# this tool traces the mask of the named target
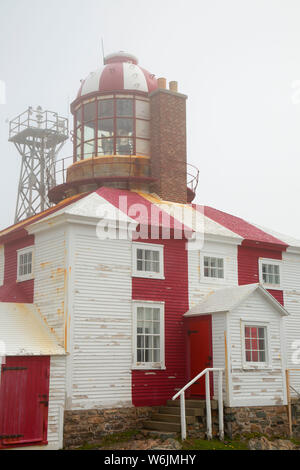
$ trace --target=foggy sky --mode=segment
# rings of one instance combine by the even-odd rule
[[[179,81],[179,91],[188,95],[187,113],[188,147],[188,161],[200,168],[200,181],[196,202],[214,207],[300,239],[299,205],[300,149],[300,1],[293,0],[150,0],[0,0],[0,79],[6,83],[6,104],[0,104],[0,228],[13,224],[21,159],[13,144],[8,143],[8,121],[27,109],[30,105],[52,110],[69,118],[69,104],[75,99],[81,80],[102,64],[101,37],[104,37],[105,54],[123,50],[139,57],[140,65],[156,75]],[[60,157],[71,156],[72,148],[69,143],[61,152]]]

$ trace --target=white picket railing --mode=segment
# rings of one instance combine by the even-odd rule
[[[219,439],[224,441],[224,424],[223,401],[223,375],[224,369],[218,368],[208,368],[203,371],[199,374],[177,393],[171,400],[176,400],[179,396],[180,398],[181,430],[182,440],[186,440],[187,435],[186,426],[185,392],[186,390],[201,378],[205,376],[206,415],[207,423],[207,437],[210,441],[212,438],[212,418],[211,407],[210,384],[210,372],[214,373],[215,372],[219,372],[218,381],[218,402],[219,424]]]

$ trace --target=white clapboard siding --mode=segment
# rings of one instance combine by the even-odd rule
[[[263,406],[284,404],[285,399],[284,388],[284,374],[282,360],[281,342],[282,330],[282,317],[274,308],[259,292],[255,292],[242,304],[235,310],[230,313],[229,320],[230,344],[232,395],[231,406],[253,406],[258,405]],[[249,370],[243,369],[241,321],[246,321],[254,325],[258,322],[268,323],[270,344],[269,346],[271,361],[271,368],[264,370]]]
[[[225,342],[226,320],[226,313],[218,313],[213,315],[212,316],[213,345],[213,368],[225,368]],[[217,400],[218,396],[218,373],[214,373],[214,396]],[[223,395],[225,401],[227,399],[226,394],[226,377],[224,372],[223,379]]]
[[[78,409],[105,408],[113,406],[127,406],[132,404],[131,395],[132,337],[132,290],[131,267],[132,260],[131,243],[126,240],[99,240],[96,236],[95,227],[77,227],[74,236],[74,261],[73,324],[72,371],[72,408]]]
[[[291,315],[285,319],[286,342],[287,358],[287,368],[292,369],[300,369],[300,254],[290,253],[283,253],[283,262],[282,279],[284,294],[284,306]],[[300,372],[291,372],[291,386],[300,394]],[[292,395],[296,395],[295,391],[291,390]],[[296,352],[297,347],[299,354],[295,354]],[[294,342],[299,341],[298,345]]]
[[[61,449],[63,445],[63,423],[65,402],[66,360],[65,356],[60,357],[52,355],[50,365],[50,387],[49,394],[48,429],[48,447],[52,449]]]
[[[66,283],[65,276],[65,260],[67,249],[65,238],[65,234],[61,228],[35,234],[35,243],[34,274],[35,278],[34,301],[47,325],[51,328],[61,346],[64,346],[64,338],[65,326],[64,328],[65,296]]]
[[[219,288],[221,288],[238,285],[237,246],[218,242],[209,242],[205,241],[202,251],[194,250],[189,251],[188,256],[189,284],[189,296],[190,308],[202,301],[207,294]],[[221,282],[218,280],[203,280],[200,261],[201,255],[209,255],[219,257],[223,257],[225,261],[225,279]]]
[[[189,288],[189,304],[191,308],[202,301],[208,294],[218,289],[238,285],[237,246],[218,242],[219,243],[206,241],[201,252],[192,250],[188,252]],[[224,336],[226,328],[225,315],[213,315],[212,323],[213,345],[213,363],[214,367],[225,367],[225,353]],[[224,282],[220,282],[212,280],[203,280],[201,274],[200,254],[205,255],[214,255],[218,257],[224,257],[225,263],[225,277]],[[214,375],[214,395],[217,396],[218,386],[217,374]],[[225,386],[225,375],[224,377],[224,388]]]

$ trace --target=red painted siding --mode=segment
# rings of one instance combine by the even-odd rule
[[[259,258],[265,258],[278,260],[282,260],[282,252],[263,249],[261,248],[254,248],[242,245],[238,247],[238,279],[239,285],[244,285],[256,283],[259,283]],[[283,297],[283,292],[280,290],[268,290],[283,306],[284,302]]]
[[[166,370],[158,371],[132,371],[132,397],[134,406],[153,406],[162,405],[175,394],[177,389],[185,385],[187,379],[186,356],[186,347],[184,330],[183,315],[189,308],[188,295],[188,267],[187,252],[185,248],[186,240],[165,240],[153,241],[149,240],[149,243],[164,244],[164,250],[165,280],[158,280],[139,278],[133,278],[133,300],[165,301],[165,350]]]
[[[25,281],[21,283],[17,283],[17,251],[23,248],[34,245],[34,236],[29,236],[10,243],[6,243],[4,249],[5,262],[4,277],[4,285],[0,289],[0,301],[4,302],[29,303],[33,303],[34,280]]]
[[[5,438],[0,438],[0,448],[7,448],[19,446],[26,446],[42,444],[47,444],[47,432],[48,412],[50,357],[7,357],[6,364],[2,366],[0,389],[0,436],[12,436]]]

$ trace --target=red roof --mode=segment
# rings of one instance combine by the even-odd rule
[[[167,228],[177,231],[183,231],[187,234],[191,229],[183,225],[183,221],[168,215],[164,208],[164,204],[172,204],[172,202],[161,201],[156,197],[132,191],[122,190],[106,187],[100,187],[95,193],[123,212],[132,219],[139,221],[140,225],[151,226],[157,226],[161,228]],[[202,213],[210,219],[243,238],[243,244],[252,245],[265,245],[281,251],[286,249],[288,245],[280,239],[240,218],[207,206],[191,205],[187,205]],[[85,193],[65,200],[53,207],[37,215],[19,223],[0,232],[0,243],[27,235],[26,227],[44,218],[85,197],[89,193]],[[124,197],[124,205],[122,202],[122,197]]]
[[[257,242],[265,244],[279,245],[283,248],[287,248],[288,245],[280,240],[256,227],[255,226],[240,218],[232,215],[207,206],[194,206],[199,210],[204,211],[204,215],[244,238],[244,242]]]

